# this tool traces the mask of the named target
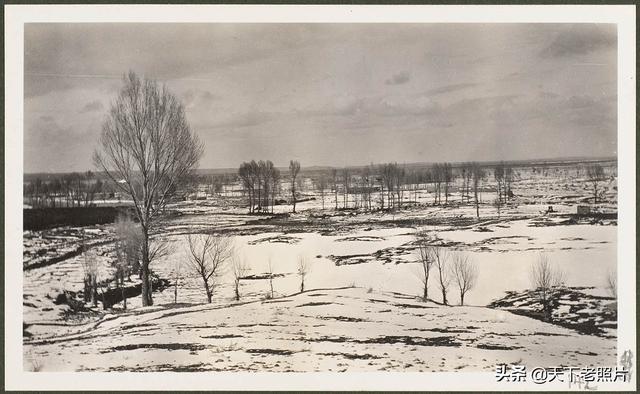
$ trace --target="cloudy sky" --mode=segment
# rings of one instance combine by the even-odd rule
[[[184,103],[190,125],[206,144],[200,168],[237,167],[242,160],[269,159],[281,167],[294,157],[304,165],[355,165],[386,161],[413,162],[526,159],[577,156],[607,156],[616,154],[616,30],[614,25],[476,24],[31,24],[25,25],[24,102],[24,172],[84,171],[93,168],[91,158],[105,116],[122,83],[121,76],[130,69],[166,84]]]

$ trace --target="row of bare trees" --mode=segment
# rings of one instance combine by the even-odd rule
[[[109,189],[107,185],[90,170],[85,173],[72,173],[59,176],[54,176],[52,179],[44,180],[40,177],[36,177],[33,181],[25,182],[23,193],[26,202],[34,208],[39,208],[48,207],[52,208],[63,207],[86,207],[92,205],[96,197],[102,196],[104,198],[106,194],[113,194]]]
[[[442,199],[444,195],[444,204],[449,203],[450,187],[458,175],[462,178],[461,198],[463,203],[472,199],[476,207],[476,213],[478,217],[482,182],[486,180],[486,169],[476,162],[462,164],[457,175],[450,163],[438,163],[423,171],[409,171],[396,163],[388,163],[377,166],[370,165],[358,170],[346,168],[340,170],[332,168],[330,179],[321,174],[314,183],[322,200],[322,205],[324,209],[325,189],[330,186],[333,190],[335,205],[335,209],[339,209],[339,190],[342,194],[342,208],[363,208],[367,210],[374,210],[374,194],[379,193],[379,209],[386,209],[402,208],[405,193],[413,191],[414,203],[418,203],[417,192],[422,184],[432,184],[434,188],[434,204],[438,205],[443,203]],[[499,180],[498,191],[501,202],[506,202],[507,198],[512,195],[511,188],[511,183],[513,179],[513,172],[511,168],[502,163],[496,167],[497,180]],[[351,195],[352,206],[348,204]]]
[[[270,207],[272,213],[275,203],[275,199],[280,187],[280,172],[270,160],[265,161],[261,160],[257,162],[253,160],[250,162],[243,162],[240,166],[238,173],[249,199],[249,213],[260,212],[268,212]]]
[[[232,239],[224,234],[199,234],[195,235],[189,234],[187,240],[189,250],[188,257],[188,270],[201,279],[208,302],[211,303],[214,291],[219,283],[219,279],[229,264],[233,280],[234,293],[236,301],[241,300],[240,287],[241,280],[245,278],[250,268],[245,260],[239,257]],[[305,291],[305,279],[311,271],[312,265],[306,256],[299,256],[297,263],[297,274],[300,279],[300,293]],[[273,279],[275,275],[271,259],[269,259],[268,270],[268,276],[270,289],[269,298],[274,298]]]
[[[415,241],[417,245],[417,255],[420,268],[419,277],[423,285],[423,291],[422,298],[425,302],[429,299],[428,292],[429,279],[434,268],[435,270],[436,282],[442,298],[442,302],[445,306],[449,304],[447,296],[449,288],[452,283],[459,289],[460,305],[464,305],[465,295],[476,285],[478,273],[476,266],[468,256],[462,253],[449,253],[445,248],[435,245],[433,239],[426,232],[418,232],[415,237]]]

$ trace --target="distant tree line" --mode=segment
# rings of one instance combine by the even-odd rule
[[[113,189],[111,188],[91,171],[83,173],[73,173],[57,176],[44,180],[40,177],[35,178],[33,181],[25,182],[23,188],[23,195],[26,203],[35,208],[78,207],[86,207],[92,205],[97,197],[113,196]]]
[[[409,203],[418,204],[418,191],[427,189],[431,185],[434,205],[450,204],[451,188],[459,177],[458,189],[462,203],[474,202],[478,217],[481,198],[482,184],[486,181],[490,168],[474,162],[464,163],[455,167],[450,163],[437,163],[425,169],[409,169],[394,162],[355,168],[331,169],[329,175],[323,172],[312,179],[317,192],[321,199],[323,210],[328,190],[333,197],[335,209],[344,209],[385,210],[402,209],[403,205]],[[511,187],[514,177],[514,170],[503,162],[492,167],[497,186],[498,200],[502,205],[514,196]]]

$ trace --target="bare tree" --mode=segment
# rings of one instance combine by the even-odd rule
[[[469,259],[467,255],[460,253],[456,253],[453,257],[451,272],[453,279],[459,290],[460,294],[460,305],[464,305],[464,298],[467,292],[471,290],[475,286],[477,278],[477,268],[473,262]]]
[[[474,162],[475,163],[471,163],[471,169],[470,167],[471,172],[473,185],[474,199],[476,210],[477,217],[479,218],[479,195],[478,195],[480,184],[484,177],[484,170],[479,164]]]
[[[448,199],[450,183],[454,180],[454,175],[451,164],[449,163],[443,163],[442,166],[442,180],[444,184],[444,188],[445,204],[447,204],[448,203]]]
[[[338,173],[337,169],[333,168],[331,171],[331,175],[333,183],[333,188],[335,196],[335,210],[339,209],[338,208]]]
[[[381,166],[380,170],[383,184],[383,190],[386,186],[387,196],[387,205],[389,209],[393,208],[395,206],[394,189],[400,182],[397,182],[398,174],[398,167],[396,163],[388,163]],[[398,191],[398,196],[401,193]]]
[[[231,238],[224,235],[204,234],[193,236],[190,233],[187,238],[189,249],[189,259],[188,261],[191,271],[202,279],[208,302],[211,303],[217,277],[221,274],[224,264],[233,254],[233,244]]]
[[[420,265],[420,275],[419,277],[423,285],[423,294],[422,298],[425,303],[428,299],[428,285],[431,269],[434,263],[432,256],[433,254],[431,250],[433,246],[429,245],[429,238],[427,234],[423,232],[417,232],[415,235],[417,246],[418,246],[417,250],[418,262]]]
[[[281,175],[279,169],[276,168],[270,160],[268,160],[267,163],[268,178],[270,182],[269,190],[271,194],[271,213],[274,213],[274,208],[276,195],[279,191],[280,181]]]
[[[400,167],[394,162],[394,176],[396,192],[397,196],[398,208],[402,209],[403,191],[403,186],[405,181],[406,171],[404,167]]]
[[[596,204],[598,199],[598,187],[599,183],[605,180],[605,174],[603,169],[601,165],[597,164],[592,164],[586,167],[586,172],[587,180],[592,184],[593,190],[594,200],[594,204]]]
[[[175,259],[174,264],[174,304],[177,304],[178,298],[178,291],[179,281],[181,278],[181,268],[182,264],[181,260],[177,259]]]
[[[511,188],[512,183],[514,180],[515,176],[515,172],[510,165],[505,165],[504,170],[504,186],[505,202],[513,196],[513,194]]]
[[[99,269],[95,251],[87,247],[83,239],[83,255],[82,264],[84,275],[84,289],[83,293],[85,302],[90,302],[94,307],[97,306],[98,293],[97,293]]]
[[[607,281],[606,285],[607,289],[612,297],[617,299],[617,275],[615,270],[610,270],[607,274]]]
[[[300,287],[300,292],[304,292],[304,288],[305,278],[307,277],[311,270],[311,265],[307,257],[301,256],[298,257],[297,268],[297,273],[300,278],[301,282]]]
[[[245,260],[241,258],[236,255],[234,255],[231,260],[232,260],[232,271],[234,282],[234,288],[235,300],[238,301],[240,300],[240,294],[239,290],[240,282],[246,275],[249,270],[249,268]]]
[[[269,278],[270,294],[270,298],[273,299],[274,297],[274,290],[273,285],[274,271],[271,258],[269,258],[268,261],[268,270]]]
[[[125,280],[130,281],[130,276],[132,272],[140,271],[140,266],[139,262],[141,257],[142,235],[139,226],[135,224],[128,215],[119,215],[116,220],[115,224],[116,240],[115,245],[116,257],[115,266],[115,282],[117,287],[121,289],[121,293],[123,301],[123,309],[127,309],[127,302],[125,288],[124,284]]]
[[[297,212],[296,211],[296,179],[298,174],[300,170],[300,162],[291,160],[289,165],[289,169],[291,178],[291,188],[293,208],[293,213]]]
[[[503,188],[505,177],[505,167],[503,162],[500,163],[494,167],[494,178],[496,182],[497,188],[498,200],[500,204],[502,202],[502,198],[503,192],[504,186]],[[506,198],[506,194],[505,192],[505,196]]]
[[[248,197],[249,203],[249,213],[253,213],[254,201],[254,189],[255,185],[253,181],[253,177],[252,170],[250,163],[244,162],[239,167],[238,174],[243,184],[244,190]]]
[[[343,208],[346,209],[348,205],[348,196],[350,189],[350,183],[351,175],[349,169],[345,167],[343,170],[343,180],[342,178],[343,184]]]
[[[318,179],[316,183],[316,186],[321,198],[322,206],[322,210],[326,209],[325,208],[325,192],[327,185],[327,179],[325,175],[321,174]]]
[[[124,86],[112,106],[103,126],[99,144],[94,154],[94,162],[123,193],[131,197],[143,234],[142,257],[142,306],[152,305],[152,290],[150,285],[149,266],[151,262],[149,243],[149,236],[156,219],[163,210],[168,198],[175,190],[178,184],[197,164],[203,152],[203,146],[188,125],[183,105],[179,101],[165,86],[161,87],[154,81],[148,79],[142,80],[131,71],[124,79]]]
[[[462,165],[462,169],[463,187],[462,200],[468,202],[470,198],[470,188],[472,177],[472,170],[473,166],[472,163],[465,163]]]
[[[552,313],[551,296],[552,290],[563,282],[564,274],[550,263],[548,257],[544,254],[540,254],[535,263],[531,266],[530,273],[530,277],[531,283],[535,291],[536,296],[541,304],[544,312],[545,320],[551,321],[551,311]]]
[[[448,305],[447,295],[448,289],[450,282],[448,264],[449,254],[445,248],[439,247],[432,247],[428,249],[430,255],[430,259],[435,265],[437,269],[438,273],[438,283],[442,296],[442,301],[444,305]]]

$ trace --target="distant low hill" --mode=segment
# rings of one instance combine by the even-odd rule
[[[614,163],[618,160],[616,156],[608,157],[586,157],[552,158],[540,159],[493,161],[478,161],[485,166],[492,166],[497,164],[503,162],[514,167],[540,166],[576,165],[587,163]],[[198,175],[218,175],[233,174],[237,173],[238,167],[233,168],[204,168],[195,170]],[[43,180],[52,179],[69,174],[70,173],[24,173],[24,181],[28,182],[38,178]],[[334,168],[342,169],[346,167],[340,166],[304,166],[303,161],[302,164],[301,172],[306,173],[320,172],[329,171]],[[401,161],[396,161],[402,165],[409,169],[428,168],[436,162],[419,162],[405,163]],[[365,167],[368,165],[353,165],[346,168],[357,170]],[[102,179],[106,179],[105,173],[99,172],[94,172],[95,176]],[[450,162],[453,168],[463,165],[466,162]],[[281,172],[285,173],[288,171],[288,167],[277,167]],[[382,163],[372,163],[378,165]]]

